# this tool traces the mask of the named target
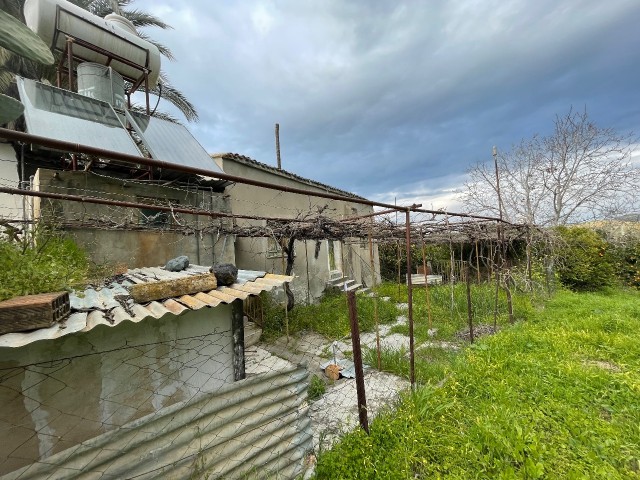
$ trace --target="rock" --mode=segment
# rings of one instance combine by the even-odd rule
[[[166,263],[165,268],[168,271],[177,272],[181,271],[185,269],[189,266],[189,258],[183,255],[170,260]]]
[[[217,280],[218,286],[227,286],[231,285],[236,282],[238,274],[238,269],[235,265],[231,264],[216,264],[210,268],[210,272],[214,274]]]

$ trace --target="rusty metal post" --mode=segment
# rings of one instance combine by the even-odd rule
[[[414,326],[413,315],[412,292],[412,280],[411,276],[412,272],[411,255],[411,243],[410,220],[410,209],[406,209],[406,244],[407,266],[407,295],[408,311],[409,333],[410,361],[410,382],[413,390],[415,387],[415,362],[414,339]]]
[[[430,298],[429,289],[428,278],[428,274],[426,260],[426,250],[422,228],[420,230],[422,253],[422,260],[424,273],[425,287],[425,294],[427,307],[428,317],[428,328],[432,330],[432,315]]]
[[[477,281],[479,285],[481,282],[480,270],[479,257],[478,245],[478,241],[476,238],[475,243],[476,265],[477,277]]]
[[[378,301],[378,297],[375,291],[377,281],[375,267],[373,246],[372,237],[372,232],[373,218],[371,218],[371,224],[369,228],[369,232],[368,239],[369,247],[370,267],[372,275],[372,290],[374,294],[374,315],[376,330],[376,339],[377,361],[378,370],[381,370],[381,357],[380,334],[379,324]]]
[[[150,116],[150,104],[149,89],[148,74],[148,70],[145,69],[144,72],[145,97],[146,103],[146,114]]]
[[[278,170],[281,170],[281,156],[280,149],[279,128],[279,123],[275,123],[275,136],[276,148],[277,162],[277,166]]]
[[[245,357],[244,353],[245,349],[244,342],[244,314],[243,301],[240,299],[236,299],[231,303],[232,311],[232,347],[233,349],[232,356],[234,375],[234,381],[243,380],[246,376],[245,369]]]
[[[352,345],[356,379],[357,399],[360,425],[368,434],[369,432],[365,387],[364,382],[364,377],[360,339],[360,335],[358,323],[355,292],[349,291],[347,294],[347,301],[350,321]]]
[[[73,86],[73,45],[74,39],[71,37],[67,37],[66,40],[67,57],[68,67],[68,74],[69,90],[73,92],[74,91]]]
[[[469,329],[470,339],[470,343],[474,343],[473,317],[472,309],[471,292],[471,282],[469,268],[467,261],[464,264],[464,269],[466,280],[466,289],[467,305],[467,309]]]

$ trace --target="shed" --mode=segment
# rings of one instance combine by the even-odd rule
[[[126,444],[109,445],[109,438],[129,432],[132,436],[153,432],[159,435],[170,420],[175,422],[177,412],[190,412],[178,427],[172,427],[175,436],[167,440],[171,447],[179,436],[191,446],[200,429],[213,422],[210,416],[203,427],[199,422],[202,401],[215,406],[216,395],[226,391],[228,403],[237,380],[244,379],[244,360],[242,300],[279,286],[293,278],[263,272],[240,270],[235,284],[210,291],[142,304],[135,303],[128,295],[127,287],[135,283],[175,278],[204,273],[208,267],[192,266],[182,272],[169,272],[161,268],[142,268],[129,270],[103,287],[92,287],[70,294],[71,315],[57,325],[29,332],[0,335],[0,426],[5,440],[0,443],[0,475],[15,478],[46,478],[49,473],[70,468],[69,474],[87,469],[100,471],[107,478],[122,478],[123,470],[114,466],[118,457],[137,458],[131,437]],[[180,458],[181,450],[168,449],[167,458]],[[100,446],[87,457],[87,445]],[[109,461],[96,461],[95,455],[109,457]],[[301,374],[289,372],[299,383]]]

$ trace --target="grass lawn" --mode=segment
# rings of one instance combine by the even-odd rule
[[[380,416],[372,423],[370,436],[358,430],[347,436],[331,450],[320,454],[316,478],[354,479],[473,478],[619,478],[640,479],[640,296],[637,291],[578,294],[562,291],[536,308],[525,298],[515,298],[518,323],[508,327],[502,312],[498,322],[504,326],[497,335],[486,337],[455,355],[428,348],[416,354],[418,381],[423,385],[415,393],[406,395],[396,409]],[[466,311],[456,293],[453,306],[440,302],[432,318],[440,339],[450,339],[456,330],[464,326]],[[425,301],[419,300],[416,288],[416,339],[426,339]],[[476,297],[477,321],[492,323],[491,302],[478,293]],[[387,358],[386,370],[403,369],[403,358]]]

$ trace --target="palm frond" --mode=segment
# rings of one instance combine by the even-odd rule
[[[162,55],[166,58],[171,61],[175,60],[174,56],[170,49],[164,45],[156,41],[151,38],[144,32],[138,31],[139,37],[143,39],[148,41],[156,46]]]
[[[156,111],[152,116],[159,118],[169,121],[176,124],[182,125],[182,123],[175,117],[165,112],[160,111]],[[146,107],[138,104],[132,104],[130,110],[141,114],[146,115]]]
[[[133,23],[137,28],[150,27],[157,27],[163,29],[172,29],[172,27],[154,15],[137,9],[131,10],[122,10],[122,15]]]
[[[200,119],[194,105],[188,100],[184,94],[171,85],[163,71],[161,72],[160,77],[162,84],[160,92],[160,87],[157,87],[152,90],[152,94],[159,95],[178,108],[189,122],[196,122]]]

